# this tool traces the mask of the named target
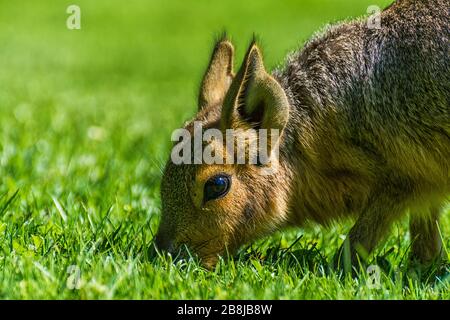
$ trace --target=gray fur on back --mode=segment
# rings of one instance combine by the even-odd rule
[[[381,29],[369,29],[365,20],[360,20],[333,26],[320,35],[309,41],[302,50],[291,55],[283,69],[275,71],[274,75],[286,90],[292,104],[291,128],[305,126],[305,123],[313,123],[330,112],[336,112],[337,122],[346,124],[336,128],[341,136],[363,143],[370,139],[370,148],[392,137],[400,136],[406,139],[428,140],[437,133],[450,140],[449,110],[450,106],[449,19],[450,0],[402,0],[396,2],[382,12],[381,21]]]

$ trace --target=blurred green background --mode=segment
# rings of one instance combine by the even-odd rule
[[[316,31],[328,23],[364,15],[369,5],[387,6],[391,0],[217,1],[165,1],[159,0],[97,1],[12,1],[0,0],[0,298],[356,298],[441,298],[448,293],[448,285],[429,288],[415,287],[405,291],[401,284],[386,279],[386,290],[374,292],[357,282],[343,283],[316,270],[309,271],[301,265],[265,265],[257,259],[219,267],[214,273],[208,273],[194,263],[183,270],[165,261],[154,262],[147,259],[146,253],[159,219],[159,184],[162,166],[168,156],[171,132],[195,114],[199,82],[207,64],[215,37],[226,29],[237,49],[236,63],[240,61],[254,32],[261,38],[267,67],[271,69],[283,62],[287,53],[298,48]],[[348,230],[348,224],[329,231],[318,229],[276,235],[261,246],[264,250],[276,245],[286,247],[301,234],[305,237],[299,242],[306,248],[317,247],[324,257],[331,256],[342,240],[339,236]],[[394,248],[394,255],[389,257],[391,262],[400,263],[408,245],[407,231],[400,224],[386,248]],[[71,3],[81,7],[81,30],[68,30],[66,9]],[[80,269],[79,289],[71,290],[67,284],[71,279],[70,265]],[[313,269],[324,268],[325,264],[312,258]],[[448,235],[448,218],[442,227]]]

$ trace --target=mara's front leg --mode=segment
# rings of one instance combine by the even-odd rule
[[[397,198],[383,195],[375,197],[369,202],[361,213],[356,222],[350,231],[348,236],[339,250],[336,257],[337,266],[347,272],[354,268],[358,269],[360,264],[363,265],[368,256],[377,245],[386,235],[394,221],[401,217],[406,212],[406,207],[403,202]]]

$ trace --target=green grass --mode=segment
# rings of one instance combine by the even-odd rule
[[[387,243],[376,252],[392,272],[382,275],[380,289],[369,289],[364,277],[339,279],[328,263],[351,225],[346,223],[327,230],[317,227],[280,233],[242,250],[236,259],[220,265],[209,273],[193,261],[173,265],[168,258],[150,259],[147,251],[158,224],[160,211],[159,186],[162,165],[168,156],[171,132],[195,113],[197,87],[208,60],[213,38],[226,28],[237,46],[238,61],[242,56],[254,31],[262,38],[267,65],[271,68],[282,62],[288,52],[299,47],[314,31],[331,21],[362,15],[370,4],[386,5],[389,0],[257,1],[137,1],[75,1],[82,9],[82,30],[70,31],[65,27],[67,1],[29,1],[19,2],[1,1],[0,17],[0,298],[9,299],[101,298],[112,299],[238,298],[319,299],[450,299],[449,278],[427,283],[401,282],[409,243],[405,220],[396,224]],[[447,213],[441,225],[446,245],[450,249],[450,221]],[[71,289],[71,265],[79,268],[81,277],[77,288]]]

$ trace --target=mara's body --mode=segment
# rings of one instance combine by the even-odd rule
[[[369,252],[385,233],[393,221],[410,211],[413,230],[414,248],[429,251],[430,258],[438,251],[437,213],[450,193],[450,14],[450,2],[446,0],[412,0],[398,2],[382,13],[381,29],[368,29],[366,21],[355,22],[334,27],[323,36],[310,42],[302,52],[292,55],[285,69],[276,76],[290,98],[292,114],[286,128],[289,132],[285,147],[280,147],[291,169],[292,175],[289,211],[292,222],[297,224],[308,219],[325,224],[331,219],[353,214],[357,220],[349,239],[360,241]],[[436,241],[420,248],[420,238],[425,232]]]
[[[302,226],[309,220],[325,225],[350,215],[356,221],[349,235],[352,258],[369,253],[386,234],[393,222],[409,211],[413,259],[421,264],[428,264],[441,255],[441,242],[437,225],[439,214],[450,192],[450,25],[450,2],[446,0],[400,0],[381,13],[381,29],[369,28],[367,22],[362,20],[337,25],[311,40],[300,52],[292,54],[283,68],[270,75],[265,71],[258,46],[252,44],[238,73],[233,74],[233,49],[230,41],[224,40],[217,44],[202,84],[199,101],[199,112],[195,120],[201,121],[205,128],[236,129],[236,136],[243,129],[278,129],[281,133],[279,140],[279,158],[270,160],[278,166],[277,174],[262,174],[264,165],[194,164],[176,165],[168,161],[162,183],[163,216],[157,240],[161,247],[172,250],[184,244],[197,252],[207,265],[212,265],[220,254],[237,249],[241,244],[286,226]],[[213,140],[209,145],[217,152],[227,153],[225,146]],[[192,132],[192,122],[185,127]]]

